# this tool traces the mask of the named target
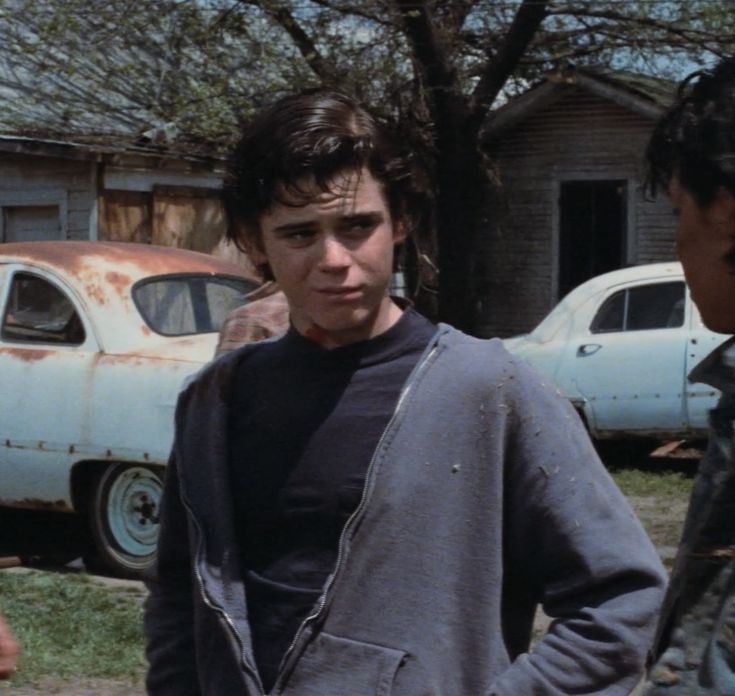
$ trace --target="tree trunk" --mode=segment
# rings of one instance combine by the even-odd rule
[[[437,181],[439,194],[437,198],[437,223],[439,286],[439,319],[470,333],[474,329],[475,309],[477,304],[475,274],[476,241],[489,223],[489,204],[492,200],[491,189],[477,144],[477,134],[469,129],[466,120],[455,124],[451,131],[447,131],[446,127],[437,133],[437,149],[439,156],[437,163]]]

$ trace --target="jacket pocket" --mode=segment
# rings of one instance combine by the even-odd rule
[[[390,696],[398,669],[407,655],[404,651],[320,633],[309,645],[297,663],[282,693],[286,696]]]

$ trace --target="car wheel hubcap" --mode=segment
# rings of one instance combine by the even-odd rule
[[[150,470],[140,467],[130,467],[118,476],[110,488],[108,502],[108,517],[110,530],[113,538],[122,551],[135,556],[144,556],[154,552],[158,534],[158,512],[162,486],[160,479]]]

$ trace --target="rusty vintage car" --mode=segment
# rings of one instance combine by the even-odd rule
[[[92,541],[85,559],[87,567],[129,577],[138,576],[154,556],[158,531],[157,512],[164,470],[172,440],[175,403],[183,382],[213,356],[221,323],[228,311],[241,304],[259,282],[240,266],[197,252],[124,243],[61,241],[0,244],[0,301],[2,305],[0,347],[0,506],[61,511],[86,516]]]

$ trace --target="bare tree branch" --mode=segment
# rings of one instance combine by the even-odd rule
[[[350,16],[359,17],[386,27],[394,27],[394,18],[390,16],[389,8],[385,3],[381,2],[375,3],[375,11],[370,11],[369,7],[364,4],[333,2],[329,0],[311,0],[316,5],[338,13],[344,16]]]
[[[284,30],[288,34],[306,62],[317,77],[324,81],[329,81],[333,76],[333,72],[329,64],[325,61],[315,43],[296,19],[292,13],[285,5],[260,2],[256,0],[236,0],[242,4],[252,5],[260,8],[275,20]]]
[[[549,11],[549,15],[555,15],[559,16],[568,15],[580,19],[598,19],[609,20],[617,25],[618,29],[625,26],[630,28],[631,39],[638,35],[632,30],[637,27],[652,29],[660,32],[664,36],[679,36],[691,44],[704,40],[716,40],[717,36],[712,31],[698,28],[694,26],[683,26],[675,22],[661,20],[651,16],[629,13],[623,13],[610,9],[595,9],[595,5],[583,8],[556,8]]]
[[[492,104],[528,47],[548,13],[548,0],[523,0],[514,19],[493,59],[488,61],[486,70],[473,92],[475,125],[478,129]]]
[[[429,91],[434,93],[452,90],[458,87],[456,73],[448,59],[449,53],[432,19],[428,6],[425,1],[407,0],[396,0],[395,4],[400,11],[405,33],[414,53],[416,69],[420,72],[425,85]]]
[[[442,13],[442,20],[445,27],[445,32],[450,35],[455,35],[460,31],[468,15],[476,4],[476,0],[455,0],[439,8]]]

